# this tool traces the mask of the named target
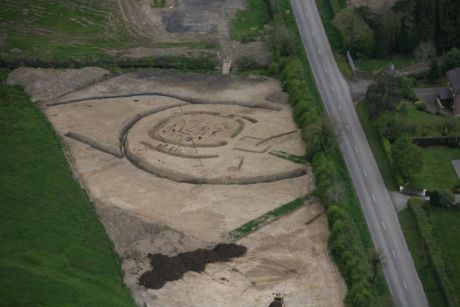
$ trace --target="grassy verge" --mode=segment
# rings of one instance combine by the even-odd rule
[[[397,190],[398,186],[394,177],[392,167],[387,154],[383,145],[379,134],[377,130],[369,118],[368,106],[366,101],[361,101],[357,106],[357,110],[358,116],[365,132],[367,137],[368,141],[383,177],[386,185],[388,189],[393,190]]]
[[[427,297],[431,306],[442,307],[447,306],[442,294],[439,284],[436,279],[435,274],[430,265],[429,259],[427,255],[417,228],[416,222],[407,208],[399,213],[399,219],[410,251]]]
[[[271,20],[269,6],[266,0],[248,0],[246,10],[237,12],[236,18],[232,25],[231,30],[231,35],[232,39],[245,43],[258,40],[267,32],[265,25],[269,24]]]
[[[308,161],[306,157],[304,156],[300,156],[291,154],[281,151],[270,151],[269,154],[273,155],[280,158],[285,159],[298,164],[306,164]]]
[[[63,154],[59,141],[46,119],[19,87],[10,87],[5,85],[6,70],[0,70],[0,161],[0,206],[2,214],[0,221],[0,236],[1,240],[0,257],[0,296],[4,306],[134,306],[128,290],[123,284],[119,259],[113,251],[111,243],[98,219],[94,210],[85,193],[74,179]]]
[[[252,232],[267,224],[272,221],[293,211],[299,208],[304,205],[305,201],[309,196],[303,196],[296,199],[290,202],[268,212],[263,215],[256,218],[233,230],[228,234],[229,238],[233,239],[235,240]]]

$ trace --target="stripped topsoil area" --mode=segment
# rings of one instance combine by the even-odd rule
[[[99,78],[90,78],[91,70],[53,70],[20,68],[11,74],[7,82],[24,86],[32,99],[38,103],[62,139],[75,174],[88,192],[122,262],[125,281],[139,306],[269,306],[273,291],[286,293],[289,306],[341,306],[346,289],[339,273],[331,261],[327,248],[328,229],[325,217],[321,216],[310,223],[305,223],[322,213],[321,205],[311,200],[295,211],[234,242],[247,248],[247,252],[229,260],[231,255],[218,253],[218,258],[203,250],[211,250],[220,243],[231,243],[228,234],[233,230],[297,198],[311,193],[315,189],[310,167],[281,158],[273,153],[282,152],[294,155],[303,155],[305,147],[277,80],[258,76],[243,77],[178,73],[159,71],[114,75],[98,70]],[[157,289],[146,289],[138,279],[149,270],[167,282]],[[38,83],[52,84],[52,92],[43,91]],[[183,255],[193,261],[184,266]],[[172,261],[177,264],[172,270],[166,269]]]

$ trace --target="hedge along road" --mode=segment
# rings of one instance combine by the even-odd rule
[[[314,0],[291,0],[291,2],[308,58],[317,84],[328,114],[340,129],[340,147],[360,201],[374,244],[383,257],[383,265],[384,273],[394,300],[399,306],[416,307],[428,307],[428,302],[410,254],[389,194],[371,151],[365,135],[358,118],[346,83],[338,68],[333,55]]]

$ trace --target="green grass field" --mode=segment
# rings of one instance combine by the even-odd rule
[[[123,47],[128,47],[135,43],[129,35],[121,17],[117,6],[113,2],[107,1],[86,0],[72,1],[44,0],[4,0],[0,12],[0,20],[3,24],[0,31],[5,37],[1,51],[4,57],[29,57],[45,59],[51,59],[55,61],[64,60],[70,57],[93,56],[100,56],[105,54],[107,49],[115,49]],[[20,48],[20,52],[10,52],[14,48]]]
[[[450,189],[460,182],[451,163],[451,160],[460,160],[460,149],[441,146],[431,146],[422,149],[423,159],[423,168],[421,172],[412,178],[413,184],[417,187],[422,188],[426,188],[431,190],[436,189]]]
[[[238,11],[235,19],[232,25],[231,30],[231,35],[232,39],[245,43],[258,40],[267,32],[264,26],[269,24],[271,22],[270,9],[268,4],[266,0],[248,0],[246,10],[242,11]]]
[[[59,141],[47,120],[19,87],[10,87],[5,85],[6,70],[0,70],[0,207],[1,211],[0,228],[0,294],[2,306],[135,306],[128,290],[123,284],[119,259],[113,251],[112,245],[87,196],[73,177],[62,151]]]
[[[443,307],[447,305],[444,299],[439,285],[434,272],[430,266],[428,257],[424,248],[413,217],[407,208],[399,213],[399,218],[405,237],[413,258],[419,276],[428,299],[431,306],[436,307]]]
[[[360,70],[365,71],[378,71],[387,67],[392,63],[395,67],[397,69],[403,68],[410,65],[415,64],[413,57],[407,57],[397,56],[399,57],[394,57],[379,59],[363,59],[363,58],[356,60],[356,64]]]
[[[443,209],[432,211],[430,214],[431,222],[433,226],[432,232],[440,245],[444,253],[447,272],[457,292],[460,293],[460,240],[459,242],[460,234],[460,209]]]
[[[419,125],[431,128],[430,129],[429,136],[439,136],[440,134],[435,130],[435,126],[449,119],[447,116],[439,115],[434,114],[418,110],[414,104],[409,102],[403,102],[406,104],[408,111],[406,119],[410,124]],[[460,134],[460,119],[456,118],[458,126],[455,132]]]

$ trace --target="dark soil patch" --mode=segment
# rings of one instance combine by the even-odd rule
[[[148,256],[153,269],[142,274],[139,280],[140,285],[152,289],[161,289],[166,282],[180,279],[187,271],[201,272],[205,270],[205,266],[209,263],[229,261],[231,258],[240,257],[246,253],[247,249],[245,246],[233,244],[218,244],[212,249],[199,249],[194,251],[182,253],[172,257],[161,254],[149,254]]]

